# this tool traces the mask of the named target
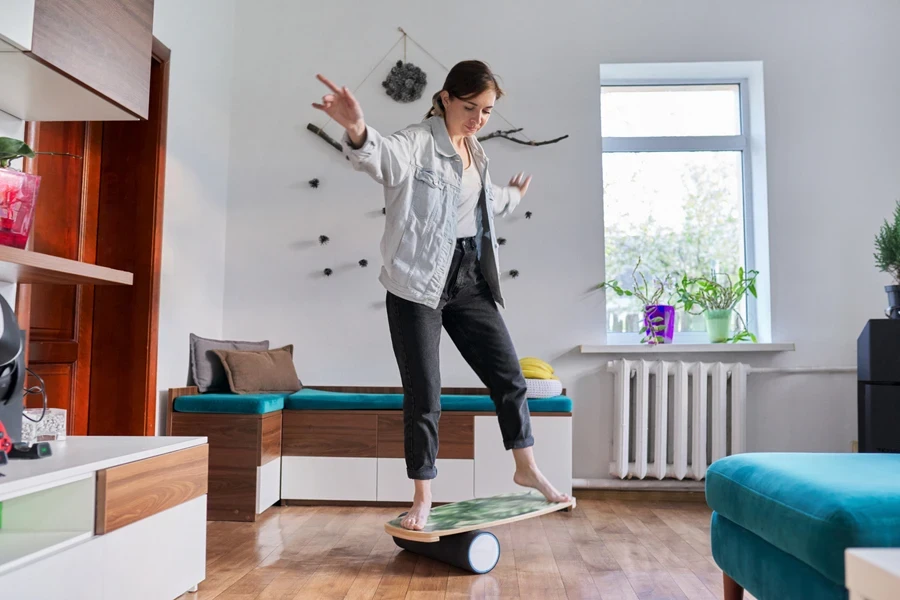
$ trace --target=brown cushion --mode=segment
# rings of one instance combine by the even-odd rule
[[[231,392],[238,394],[273,392],[292,393],[302,388],[292,358],[293,345],[287,345],[280,348],[265,350],[228,350],[216,349],[212,351],[220,358],[225,370]]]

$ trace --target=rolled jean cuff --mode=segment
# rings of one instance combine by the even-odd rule
[[[407,474],[409,479],[420,480],[428,480],[435,479],[437,474],[437,469],[434,467],[425,467],[418,469],[407,469]]]
[[[506,450],[518,449],[534,446],[534,440],[533,436],[529,435],[527,437],[510,441],[504,441],[504,445]]]

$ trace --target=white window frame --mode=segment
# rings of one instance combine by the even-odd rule
[[[734,136],[613,137],[601,137],[601,158],[607,152],[742,151],[743,164],[744,224],[745,268],[759,271],[756,284],[757,298],[747,297],[747,325],[761,343],[771,343],[771,286],[769,250],[763,67],[760,61],[743,62],[663,63],[632,63],[604,64],[600,66],[600,87],[611,86],[721,84],[737,84],[740,88],[741,110],[741,134]],[[642,336],[638,333],[611,333],[606,331],[608,320],[604,314],[604,332],[608,344],[638,344]],[[706,332],[676,333],[675,343],[707,343],[708,339]],[[605,255],[604,251],[603,262],[605,272]]]

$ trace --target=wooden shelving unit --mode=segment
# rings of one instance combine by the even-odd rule
[[[132,273],[82,262],[0,245],[0,281],[15,283],[85,284],[94,285],[132,285],[133,281]]]

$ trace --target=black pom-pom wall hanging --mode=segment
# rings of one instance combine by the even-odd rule
[[[330,240],[329,236],[324,235],[320,235],[318,239],[320,244],[323,245],[327,244]]]
[[[525,214],[526,219],[531,219],[533,213],[531,211],[527,211]]]
[[[331,276],[333,272],[331,268],[325,268],[323,272],[326,277],[327,277]]]
[[[517,278],[519,275],[520,274],[518,270],[514,269],[513,269],[509,271],[509,275],[513,278]]]
[[[396,101],[406,103],[412,102],[420,98],[427,82],[427,77],[422,69],[411,63],[398,60],[382,84],[389,96]]]
[[[368,266],[368,261],[365,259],[361,259],[358,264],[359,264],[359,266],[364,268]]]
[[[318,178],[314,178],[314,179],[309,180],[308,184],[313,188],[318,188],[320,182]]]
[[[502,246],[503,245],[505,245],[507,241],[506,238],[501,237],[497,239],[498,244]]]

